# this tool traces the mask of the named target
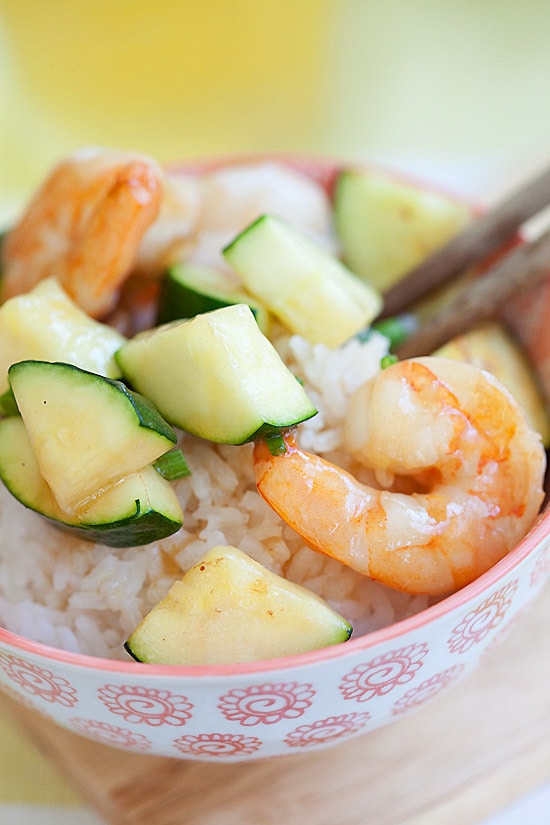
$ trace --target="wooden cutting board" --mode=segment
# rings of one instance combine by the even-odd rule
[[[324,752],[232,765],[197,763],[125,753],[87,740],[53,726],[33,713],[1,698],[32,739],[108,822],[117,825],[277,825],[367,825],[473,825],[550,778],[550,585],[522,618],[509,637],[485,661],[478,671],[408,718]]]

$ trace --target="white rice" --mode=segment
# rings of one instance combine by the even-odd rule
[[[184,435],[181,445],[192,474],[175,485],[184,510],[184,526],[176,535],[144,547],[117,550],[90,543],[61,532],[17,502],[0,483],[0,624],[13,632],[64,649],[102,657],[127,658],[122,644],[144,615],[165,595],[172,583],[217,544],[233,544],[275,572],[315,590],[352,623],[355,636],[377,629],[425,608],[426,598],[406,596],[373,582],[337,562],[312,551],[275,515],[255,490],[251,459],[251,444],[240,447],[216,445]],[[381,357],[387,353],[387,339],[374,333],[365,344],[354,340],[334,352],[321,345],[312,345],[295,335],[277,345],[292,371],[304,379],[305,387],[320,413],[299,427],[300,446],[345,465],[346,457],[342,450],[342,426],[348,398],[354,389],[378,371]]]

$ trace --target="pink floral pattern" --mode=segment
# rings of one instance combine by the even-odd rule
[[[392,709],[392,713],[395,715],[407,712],[429,700],[457,679],[458,679],[464,669],[464,665],[456,665],[434,675],[408,691],[396,702]]]
[[[337,716],[331,716],[309,725],[302,725],[287,735],[284,741],[290,747],[310,747],[324,744],[340,738],[347,737],[360,731],[371,717],[367,711],[363,713],[353,713]]]
[[[73,707],[78,701],[76,689],[63,677],[55,676],[52,671],[39,667],[20,658],[6,653],[0,653],[0,665],[10,680],[17,684],[28,694],[39,698],[47,702],[59,704],[68,707]]]
[[[284,719],[292,719],[301,716],[311,705],[315,692],[310,684],[292,683],[274,683],[251,686],[245,689],[235,689],[220,698],[219,708],[227,720],[239,722],[242,726],[253,726],[261,724],[274,724]]]
[[[424,643],[416,645],[411,645],[379,656],[364,664],[358,665],[349,673],[344,676],[340,689],[344,699],[365,702],[377,696],[385,695],[399,686],[412,680],[423,664],[423,660],[428,652],[428,645]]]
[[[99,721],[76,717],[70,720],[71,727],[77,732],[85,736],[98,742],[132,751],[147,752],[152,746],[151,740],[141,734],[131,731]]]
[[[161,690],[136,686],[124,686],[106,685],[98,690],[99,698],[111,713],[122,716],[126,722],[137,724],[144,724],[155,727],[163,725],[182,726],[190,719],[192,706],[186,697],[172,693],[167,690]]]
[[[518,585],[518,581],[513,581],[494,593],[475,608],[466,614],[459,624],[454,628],[448,642],[449,650],[453,653],[464,654],[473,646],[483,641],[502,621],[508,612]]]
[[[262,743],[259,738],[235,734],[210,733],[206,734],[182,736],[174,741],[174,745],[181,753],[190,756],[228,757],[226,756],[250,755],[254,753],[261,747]]]

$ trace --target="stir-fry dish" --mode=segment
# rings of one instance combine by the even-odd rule
[[[326,173],[292,160],[259,158],[172,170],[139,153],[94,148],[79,151],[55,166],[3,237],[0,292],[0,624],[31,639],[88,654],[170,664],[213,664],[273,658],[336,644],[407,617],[473,581],[502,559],[533,526],[544,500],[545,447],[550,441],[549,409],[534,364],[500,320],[470,332],[433,354],[400,361],[391,350],[398,319],[379,321],[385,289],[467,224],[471,214],[465,205],[372,169],[348,167]]]

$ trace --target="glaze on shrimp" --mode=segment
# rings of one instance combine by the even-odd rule
[[[432,357],[399,362],[382,371],[356,391],[351,400],[346,423],[346,447],[355,459],[365,466],[378,485],[361,483],[356,477],[320,457],[301,451],[290,434],[286,439],[286,452],[273,456],[264,442],[255,444],[254,463],[258,490],[271,507],[301,536],[308,545],[393,588],[416,594],[443,595],[457,590],[478,577],[506,555],[532,526],[542,503],[545,454],[539,436],[528,427],[523,412],[502,385],[489,374],[468,364]]]
[[[75,153],[58,164],[35,193],[21,219],[7,235],[3,251],[2,301],[27,291],[45,277],[55,276],[67,292],[84,310],[94,317],[102,316],[115,305],[119,288],[132,269],[142,236],[157,217],[163,198],[163,173],[155,161],[144,155],[113,150],[90,148]]]
[[[169,265],[184,260],[228,269],[220,249],[251,221],[267,210],[282,215],[329,248],[334,246],[330,202],[323,188],[298,172],[277,163],[262,162],[224,167],[203,173],[185,174],[162,169],[154,159],[139,153],[102,148],[86,148],[67,157],[54,168],[34,194],[24,214],[8,234],[3,247],[1,301],[28,291],[44,277],[56,277],[75,302],[93,317],[104,317],[116,309],[122,286],[129,286],[123,298],[124,312],[150,310],[150,298]]]

